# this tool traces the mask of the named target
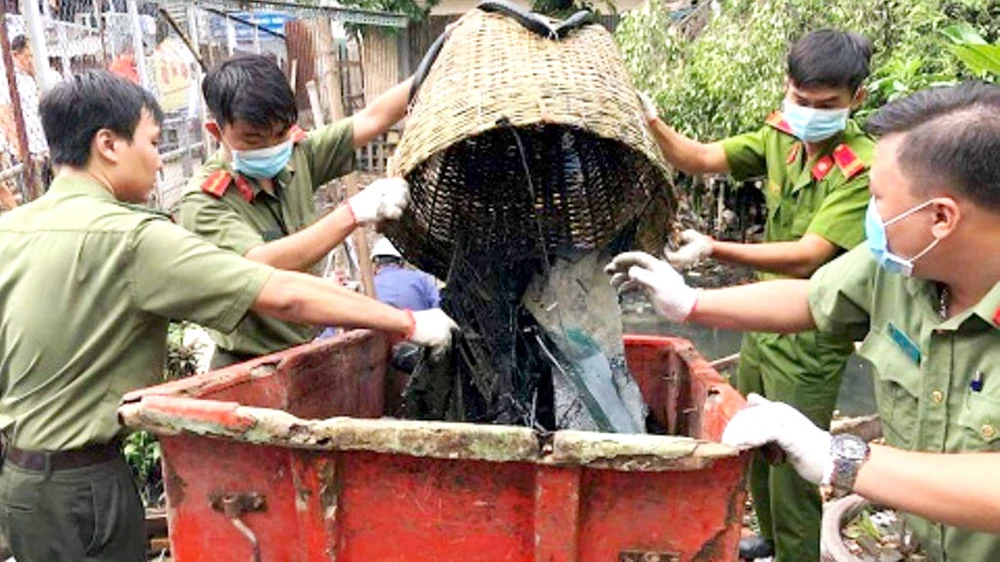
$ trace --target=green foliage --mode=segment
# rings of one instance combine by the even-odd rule
[[[431,10],[438,4],[440,0],[428,0],[424,1],[408,0],[344,0],[339,3],[346,7],[360,8],[360,9],[404,14],[410,22],[418,22],[422,21],[429,16]]]
[[[965,22],[979,31],[987,43],[995,43],[1000,42],[1000,0],[947,0],[943,2],[942,10],[949,19],[959,22]]]
[[[1000,44],[990,44],[969,24],[963,22],[944,29],[943,34],[952,42],[949,46],[953,54],[967,66],[972,73],[983,79],[994,80],[1000,77]]]
[[[161,455],[160,445],[153,434],[146,431],[138,431],[129,435],[125,440],[123,448],[123,455],[131,468],[145,505],[156,502],[158,498],[150,497],[150,490],[158,488],[150,481],[156,467],[160,461]]]
[[[651,0],[646,6],[627,15],[615,35],[639,88],[651,94],[661,109],[663,118],[684,133],[700,139],[716,139],[760,128],[764,118],[780,104],[783,90],[786,52],[793,41],[809,31],[825,27],[853,30],[871,39],[875,48],[868,100],[858,117],[892,99],[932,84],[955,81],[961,70],[940,39],[941,30],[952,22],[940,8],[940,0],[724,0],[720,12],[694,42],[680,39],[670,27],[671,19],[657,0]]]
[[[589,10],[593,12],[604,11],[610,13],[617,13],[617,8],[611,0],[605,0],[602,2],[595,2],[591,0],[532,0],[530,4],[531,11],[557,19],[564,19],[578,11],[583,10]]]

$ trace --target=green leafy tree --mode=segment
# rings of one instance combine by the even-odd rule
[[[1000,79],[1000,44],[989,44],[975,28],[964,22],[942,30],[943,34],[950,42],[949,46],[953,54],[966,65],[970,71],[978,77],[985,80],[995,80]]]
[[[696,41],[684,41],[671,28],[672,18],[656,0],[651,0],[646,7],[627,15],[615,34],[638,86],[652,96],[661,109],[664,119],[686,134],[701,139],[716,139],[759,128],[765,117],[779,105],[782,96],[786,54],[791,42],[809,31],[826,27],[857,31],[872,40],[875,47],[869,99],[859,117],[888,100],[935,83],[954,81],[960,69],[941,41],[939,32],[953,21],[942,11],[939,0],[727,0]]]

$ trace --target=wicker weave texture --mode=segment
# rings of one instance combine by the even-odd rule
[[[666,167],[643,118],[641,105],[611,35],[600,25],[588,25],[557,41],[535,35],[507,16],[471,10],[453,30],[416,96],[401,144],[393,158],[394,172],[410,181],[412,202],[403,219],[387,228],[387,233],[412,263],[446,279],[457,235],[473,234],[482,239],[480,247],[523,246],[523,252],[548,254],[593,249],[607,243],[646,206],[651,196],[669,196]]]

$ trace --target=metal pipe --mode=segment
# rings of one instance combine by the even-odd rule
[[[134,56],[140,77],[141,85],[148,90],[152,91],[149,76],[147,72],[145,52],[142,37],[142,29],[138,9],[137,0],[127,0],[127,6],[128,12],[132,27]]]
[[[45,33],[37,0],[28,0],[22,3],[22,12],[25,19],[25,28],[27,36],[30,42],[36,69],[35,75],[42,93],[46,92],[55,85],[52,81],[48,71],[49,57],[45,37]],[[44,68],[39,68],[40,64],[44,64]]]

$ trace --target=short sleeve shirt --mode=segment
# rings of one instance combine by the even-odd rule
[[[353,123],[349,118],[309,133],[295,143],[289,164],[276,177],[274,195],[262,189],[255,180],[236,173],[220,153],[208,160],[190,181],[177,209],[180,225],[222,248],[243,256],[253,248],[295,233],[311,225],[319,218],[315,206],[315,191],[330,181],[351,171],[354,164]],[[235,329],[227,332],[210,329],[210,335],[216,344],[227,351],[250,355],[262,355],[311,341],[319,333],[317,328],[264,317],[251,312]],[[213,182],[223,182],[226,188],[218,195],[206,192]]]
[[[733,176],[739,180],[760,177],[765,178],[765,196],[768,213],[764,242],[794,242],[809,233],[819,235],[846,252],[864,240],[863,218],[870,196],[868,189],[868,173],[874,150],[874,140],[865,134],[856,123],[850,120],[844,132],[826,142],[818,153],[808,157],[803,143],[791,134],[779,112],[771,116],[764,127],[757,131],[725,139],[721,143]],[[760,273],[761,278],[775,278],[776,274]]]
[[[63,450],[112,441],[122,430],[117,419],[118,403],[125,392],[161,381],[168,321],[184,319],[225,331],[233,329],[246,314],[273,270],[223,251],[156,214],[139,211],[116,201],[104,187],[90,181],[57,177],[45,197],[0,216],[0,386],[0,428],[20,449]]]
[[[940,290],[936,283],[889,273],[879,267],[866,247],[860,247],[821,268],[810,281],[810,309],[819,330],[864,339],[859,353],[872,363],[878,407],[887,444],[908,450],[942,453],[983,451],[1000,453],[1000,283],[995,284],[990,292],[974,307],[944,321],[939,314]],[[936,524],[921,518],[911,517],[912,527],[933,559],[960,561],[973,560],[1000,560],[1000,535],[973,532]]]
[[[374,278],[375,296],[380,301],[401,309],[408,309],[416,311],[440,307],[440,294],[432,277],[424,272],[391,265],[381,268]]]

